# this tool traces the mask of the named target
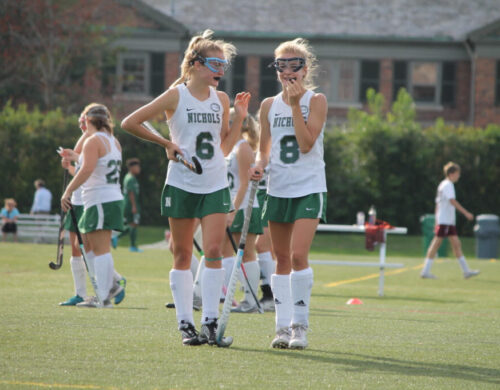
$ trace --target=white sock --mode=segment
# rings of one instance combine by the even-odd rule
[[[260,275],[260,269],[258,261],[250,261],[252,262],[247,262],[242,265],[246,268],[245,269],[250,286],[255,294],[257,294],[257,290],[259,285]],[[245,300],[251,304],[256,304],[255,300],[247,285],[246,281],[243,285],[245,286]],[[243,274],[243,270],[239,271]]]
[[[95,255],[93,251],[90,251],[86,253],[86,257],[87,265],[89,269],[89,274],[94,276],[95,278]]]
[[[313,271],[310,267],[300,271],[292,271],[290,278],[290,283],[293,306],[292,323],[297,324],[302,324],[308,326],[309,309],[311,293],[313,282]]]
[[[426,274],[430,273],[431,268],[434,260],[429,258],[426,258],[424,264],[424,266],[422,272],[423,275]]]
[[[109,289],[111,289],[113,287],[115,275],[114,275],[116,271],[115,272],[114,265],[114,260],[111,253],[109,253],[111,260],[109,263],[109,268],[108,273],[109,271],[108,281]]]
[[[177,320],[179,324],[183,321],[194,324],[193,313],[193,278],[190,270],[180,270],[172,269],[169,274],[170,286],[175,304]]]
[[[97,292],[96,292],[101,303],[107,299],[111,287],[112,277],[112,258],[110,253],[106,253],[102,255],[95,256],[94,262],[94,266],[96,274]]]
[[[114,268],[113,271],[113,283],[117,283],[122,279],[122,275],[120,275]]]
[[[276,331],[285,327],[290,327],[292,318],[292,301],[290,285],[290,275],[283,275],[273,274],[271,277],[271,286],[275,302],[275,306],[276,314],[275,318],[276,324]]]
[[[210,322],[214,319],[218,318],[219,312],[219,303],[221,290],[224,280],[224,270],[222,269],[205,268],[202,277],[202,300],[203,304],[202,309],[202,319],[201,323],[205,324]]]
[[[458,258],[459,263],[464,273],[469,272],[469,268],[465,258],[462,254],[462,256]]]
[[[86,298],[87,294],[86,289],[86,269],[85,264],[81,256],[72,256],[70,259],[70,264],[72,272],[74,282],[75,290],[75,294],[82,298]]]
[[[201,298],[202,292],[201,288],[202,284],[202,278],[205,267],[205,258],[206,257],[202,256],[199,262],[198,268],[195,277],[193,285],[194,291],[194,295]]]
[[[271,276],[275,271],[275,263],[272,258],[271,252],[267,251],[269,252],[258,253],[257,256],[259,264],[262,277],[262,285],[270,285],[271,280]]]
[[[235,257],[227,257],[222,259],[222,267],[225,271],[224,282],[223,282],[226,287],[229,285],[229,282],[236,259]]]
[[[197,258],[194,254],[192,254],[191,265],[191,269],[190,267],[193,276],[193,280],[195,279],[198,267],[199,262]]]

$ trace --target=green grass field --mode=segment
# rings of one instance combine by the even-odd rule
[[[481,270],[481,275],[471,280],[462,279],[457,261],[443,259],[436,263],[433,269],[439,280],[422,280],[418,277],[421,261],[417,240],[409,240],[410,255],[391,257],[405,248],[403,241],[391,237],[388,248],[389,262],[403,262],[406,268],[387,272],[384,298],[377,297],[377,269],[314,265],[315,281],[311,303],[309,348],[303,351],[275,350],[268,348],[274,333],[274,314],[231,315],[227,333],[235,338],[232,348],[182,346],[173,310],[165,310],[164,303],[172,300],[168,280],[172,259],[167,251],[151,250],[136,255],[121,247],[113,253],[117,269],[128,279],[126,300],[111,310],[64,308],[56,304],[73,294],[69,262],[69,248],[65,249],[65,263],[59,271],[49,270],[48,263],[55,260],[56,245],[0,244],[0,389],[290,389],[498,389],[500,385],[500,262],[469,258],[470,266]],[[320,236],[316,239],[311,259],[373,260],[374,254],[367,256],[357,248],[350,254],[338,253],[347,245],[342,236]],[[345,302],[353,296],[362,299],[364,305],[348,306]],[[200,314],[195,313],[195,319],[199,325]]]

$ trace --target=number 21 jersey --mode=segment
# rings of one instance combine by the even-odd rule
[[[323,158],[323,148],[324,126],[311,149],[307,154],[301,152],[296,138],[291,106],[285,103],[281,93],[274,97],[268,116],[272,141],[268,185],[268,195],[284,198],[294,198],[327,191],[326,187],[325,164]],[[315,92],[307,90],[299,102],[306,125],[310,111],[310,101]]]

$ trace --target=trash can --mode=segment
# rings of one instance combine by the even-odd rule
[[[435,214],[426,214],[421,216],[420,220],[421,224],[422,236],[423,252],[425,256],[432,240],[434,238],[435,220]],[[448,240],[449,239],[445,238],[442,243],[439,249],[438,248],[437,256],[443,258],[447,257],[448,251]]]
[[[474,227],[474,231],[476,238],[476,257],[484,259],[494,259],[498,258],[498,241],[500,234],[500,229],[499,218],[497,215],[489,214],[481,214],[476,217],[476,224]]]

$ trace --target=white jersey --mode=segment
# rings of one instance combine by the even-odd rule
[[[285,103],[281,93],[274,97],[268,116],[272,141],[269,171],[268,195],[284,198],[294,198],[327,191],[326,185],[325,166],[323,158],[323,148],[324,126],[310,151],[304,154],[300,150],[296,139],[291,106]],[[305,122],[307,123],[310,110],[310,101],[315,92],[307,90],[300,100],[300,105]]]
[[[239,170],[239,166],[237,157],[237,153],[241,144],[248,142],[243,139],[237,142],[230,153],[226,158],[227,168],[227,175],[229,184],[229,188],[233,204],[240,185]],[[246,209],[248,204],[251,187],[249,183],[246,193],[242,202],[239,207],[239,209]],[[259,206],[257,198],[254,198],[253,208],[258,208]]]
[[[446,225],[455,225],[456,221],[456,216],[455,207],[451,204],[450,200],[456,198],[454,185],[449,179],[445,179],[439,184],[435,201],[437,206],[436,215],[436,223]]]
[[[179,94],[179,100],[177,108],[174,114],[167,122],[170,129],[171,140],[180,147],[187,159],[194,155],[198,158],[204,172],[200,175],[189,170],[181,164],[169,161],[166,184],[170,185],[191,193],[204,194],[211,193],[228,187],[226,166],[224,156],[220,146],[221,142],[221,135],[222,121],[224,110],[215,88],[210,87],[210,95],[208,99],[201,101],[192,96],[185,84],[181,84],[176,87]]]
[[[75,190],[72,194],[71,199],[71,203],[76,206],[80,206],[83,205],[82,192],[82,186],[81,186]],[[79,160],[75,165],[75,177],[78,172],[81,166],[80,159],[82,156],[81,154]]]
[[[85,210],[94,205],[115,201],[123,199],[119,181],[121,168],[122,156],[121,151],[117,148],[114,137],[104,132],[97,132],[96,135],[100,137],[103,142],[106,146],[108,153],[102,157],[98,159],[97,164],[91,175],[82,186],[82,195]],[[108,144],[104,140],[105,138],[108,142]]]

